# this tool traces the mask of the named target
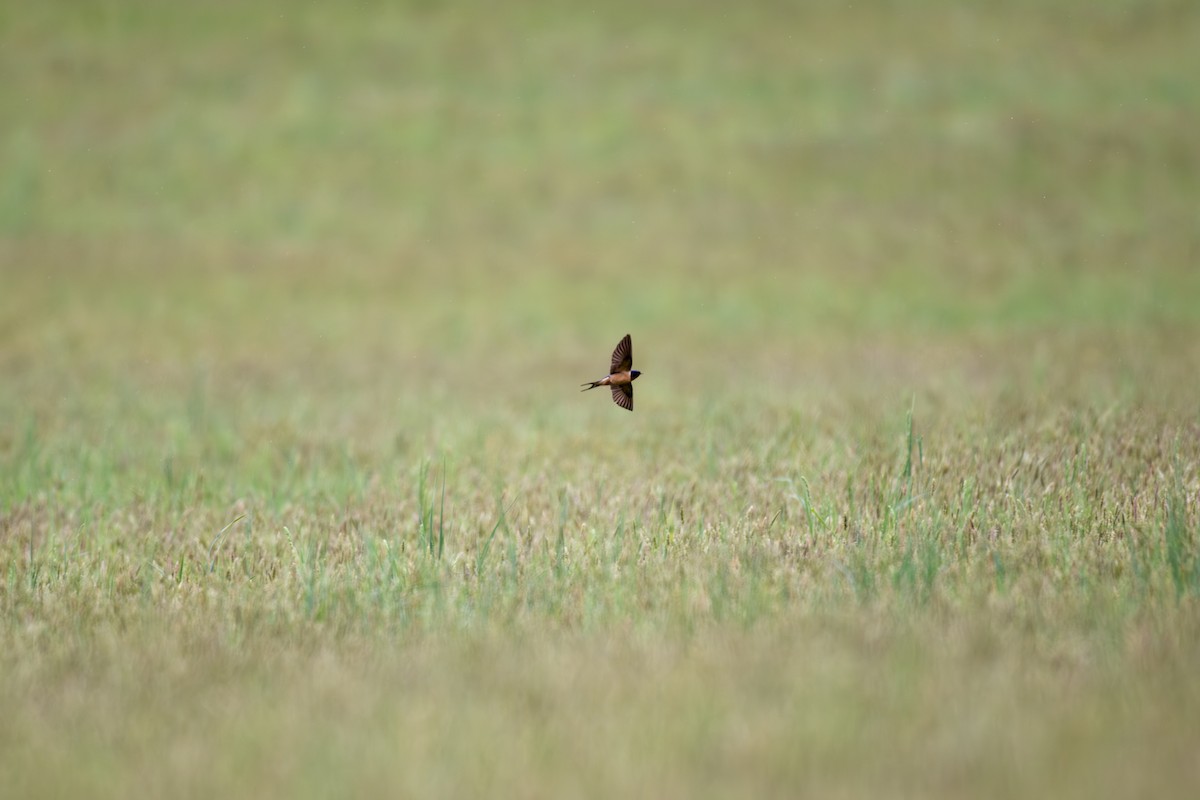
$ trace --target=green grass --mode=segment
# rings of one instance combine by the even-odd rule
[[[189,6],[130,2],[0,4],[0,779],[12,796],[447,796],[1188,797],[1200,780],[1200,470],[1199,126],[1200,12],[1187,2],[632,4],[336,4],[264,2]],[[633,415],[577,385],[598,375],[626,331],[642,371]]]

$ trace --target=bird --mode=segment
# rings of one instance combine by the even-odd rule
[[[633,393],[632,382],[640,376],[641,372],[632,368],[632,343],[630,334],[626,334],[613,351],[609,375],[599,380],[581,384],[584,388],[580,391],[586,391],[601,386],[610,386],[614,403],[629,411],[633,411]]]

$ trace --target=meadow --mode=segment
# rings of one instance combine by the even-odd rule
[[[0,787],[10,797],[1191,797],[1200,785],[1200,170],[1200,6],[1181,0],[648,3],[178,3],[109,0],[92,4],[0,2]],[[625,332],[641,371],[633,414],[578,384],[601,376]]]

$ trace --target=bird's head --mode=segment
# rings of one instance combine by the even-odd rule
[[[630,374],[631,376],[631,380],[635,380],[640,376],[641,372],[637,370],[632,370]]]

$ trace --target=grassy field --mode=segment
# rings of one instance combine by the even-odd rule
[[[7,797],[1192,797],[1200,783],[1200,86],[1200,6],[1183,0],[578,4],[173,3],[116,1],[87,4],[0,2],[0,783]],[[626,331],[643,374],[632,415],[577,384],[599,376]]]

